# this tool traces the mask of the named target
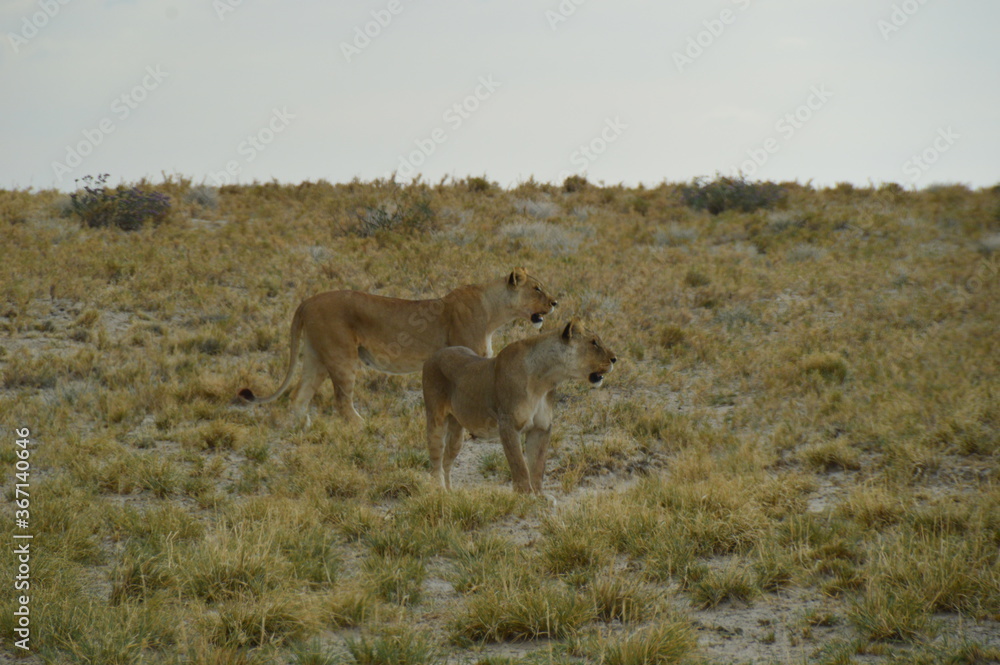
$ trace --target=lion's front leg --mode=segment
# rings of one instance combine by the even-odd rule
[[[532,488],[528,468],[521,447],[521,438],[520,431],[509,421],[502,421],[498,423],[499,432],[505,455],[512,474],[513,484],[515,491],[525,493],[531,492]]]
[[[549,445],[551,429],[535,427],[528,431],[525,438],[525,454],[529,471],[532,491],[541,493]]]

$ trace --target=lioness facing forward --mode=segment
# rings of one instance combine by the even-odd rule
[[[304,332],[302,376],[292,398],[292,413],[309,424],[308,410],[311,398],[328,375],[335,386],[335,404],[340,414],[355,425],[363,421],[353,405],[353,392],[359,361],[382,372],[400,374],[418,371],[425,360],[436,350],[450,346],[464,346],[481,355],[492,355],[491,336],[500,327],[520,318],[530,319],[537,328],[557,304],[538,281],[521,268],[515,268],[510,274],[489,283],[459,287],[438,300],[404,300],[345,290],[320,293],[303,301],[295,312],[291,325],[289,366],[282,384],[274,394],[266,398],[257,398],[248,387],[240,391],[239,398],[252,403],[271,403],[289,388],[298,357],[300,340]]]
[[[432,472],[444,488],[450,489],[450,472],[462,445],[463,431],[467,429],[475,436],[499,434],[511,472],[515,490],[521,492],[541,492],[552,422],[551,391],[562,381],[581,378],[598,388],[618,358],[606,348],[598,336],[586,330],[577,319],[572,319],[563,329],[512,343],[490,359],[479,357],[469,348],[446,348],[436,352],[424,364],[422,380],[427,422],[427,439]],[[521,434],[525,437],[523,455],[521,444]]]

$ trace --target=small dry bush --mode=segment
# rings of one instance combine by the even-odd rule
[[[237,597],[219,605],[218,614],[210,620],[212,641],[218,645],[243,648],[248,647],[278,646],[294,640],[301,639],[314,633],[319,627],[319,616],[312,607],[308,607],[302,600],[285,594],[268,594],[263,596]]]
[[[912,642],[923,636],[929,627],[929,619],[926,605],[919,596],[911,592],[871,586],[852,606],[848,614],[848,618],[862,637],[868,640],[881,641]]]
[[[480,529],[511,517],[524,517],[538,509],[540,503],[533,498],[511,493],[508,489],[504,488],[484,488],[458,489],[448,492],[432,491],[408,501],[401,519],[409,524],[420,524],[430,527],[450,526],[465,531]]]
[[[760,594],[760,589],[755,583],[752,571],[740,564],[732,563],[719,570],[709,570],[688,586],[688,590],[694,602],[702,609],[713,608],[726,601],[739,601],[750,602]]]
[[[532,572],[529,564],[519,549],[510,541],[499,536],[477,534],[468,540],[453,543],[448,554],[454,567],[454,572],[449,578],[457,592],[464,594],[477,591],[499,579],[514,579]]]
[[[44,658],[53,662],[90,663],[105,663],[109,665],[130,665],[141,662],[152,654],[154,658],[165,658],[177,638],[177,626],[168,618],[174,608],[161,603],[131,603],[113,606],[77,595],[48,599],[34,595],[33,601],[39,602],[39,610],[32,623],[33,628],[46,638],[40,641],[40,652]]]
[[[406,554],[398,555],[391,554],[380,556],[374,556],[365,560],[363,571],[368,585],[378,597],[387,602],[403,606],[420,604],[422,594],[422,587],[427,574],[425,563],[420,558]]]
[[[709,480],[691,481],[685,479],[670,481],[661,477],[645,478],[629,493],[648,506],[659,508],[671,516],[670,522],[664,526],[663,536],[687,543],[699,554],[736,554],[749,552],[767,532],[769,522],[756,494],[760,486],[748,478],[730,479],[720,475]]]
[[[504,225],[499,230],[500,234],[519,246],[528,247],[534,250],[540,250],[557,255],[572,255],[577,252],[588,233],[588,229],[568,229],[551,222],[539,221],[516,221]]]
[[[472,595],[466,600],[463,608],[455,613],[452,622],[452,639],[460,643],[473,642],[515,642],[545,638],[552,639],[564,639],[596,617],[596,609],[591,599],[584,593],[569,590],[557,583],[547,583],[536,580],[533,585],[512,587],[498,585],[485,588]]]
[[[359,638],[349,638],[346,642],[347,650],[356,665],[429,665],[433,663],[443,662],[438,653],[438,649],[430,640],[425,633],[404,626],[391,626],[373,635],[362,634]]]
[[[848,374],[846,362],[839,355],[831,353],[818,353],[810,355],[802,359],[801,366],[802,370],[805,375],[817,375],[826,381],[838,383],[843,383]]]
[[[696,634],[688,622],[680,619],[664,619],[629,633],[595,639],[585,645],[583,651],[594,661],[611,665],[666,665],[674,663],[683,663],[695,653],[697,644]]]
[[[325,602],[321,607],[324,622],[330,626],[348,628],[359,627],[373,623],[378,619],[379,608],[370,588],[356,580],[354,585],[339,585],[333,593],[325,598]]]
[[[655,614],[659,600],[655,592],[639,580],[611,575],[605,575],[594,580],[588,585],[596,610],[598,619],[607,623],[616,621],[629,624],[645,622]]]
[[[275,543],[272,534],[248,532],[242,529],[220,531],[210,534],[187,553],[187,563],[182,581],[182,590],[185,595],[213,602],[236,598],[259,597],[284,585],[291,574],[291,564],[276,551]]]
[[[588,525],[583,522],[567,523],[560,521],[549,521],[543,528],[544,539],[542,543],[540,555],[543,568],[548,572],[574,583],[580,583],[590,580],[599,571],[611,563],[611,551],[606,544],[594,538]]]
[[[861,468],[860,454],[849,442],[841,439],[832,439],[804,447],[799,453],[799,457],[810,467],[823,472],[836,470],[853,471]]]

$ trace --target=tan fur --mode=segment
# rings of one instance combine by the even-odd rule
[[[481,355],[491,355],[491,336],[498,328],[519,318],[529,318],[540,328],[542,316],[549,314],[557,304],[538,281],[521,268],[516,268],[510,274],[489,283],[459,287],[441,298],[428,300],[406,300],[379,296],[355,291],[330,291],[313,296],[300,304],[292,320],[288,371],[277,392],[266,398],[257,398],[249,388],[240,391],[239,398],[252,403],[267,403],[276,399],[290,387],[302,340],[303,371],[292,400],[292,414],[308,423],[308,410],[311,398],[328,375],[334,382],[336,407],[341,415],[356,425],[363,421],[353,406],[353,390],[360,363],[383,372],[398,374],[418,371],[426,359],[437,350],[449,346],[466,346]]]
[[[618,358],[603,345],[598,336],[585,330],[576,318],[563,329],[512,343],[491,359],[481,358],[468,348],[445,348],[432,355],[423,366],[423,387],[427,424],[427,437],[432,473],[443,487],[450,489],[450,472],[461,447],[464,429],[479,437],[499,434],[512,475],[515,490],[521,492],[541,492],[552,422],[551,391],[562,381],[580,379],[599,386]],[[521,443],[522,434],[524,438],[524,454]]]

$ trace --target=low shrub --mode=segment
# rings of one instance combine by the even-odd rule
[[[784,198],[785,193],[780,185],[769,182],[749,182],[742,175],[735,177],[726,177],[717,174],[714,180],[710,181],[703,177],[694,179],[691,184],[683,187],[681,191],[683,202],[691,208],[698,210],[706,210],[714,216],[728,210],[738,210],[744,212],[752,212],[761,208],[768,209],[772,208]]]
[[[113,189],[105,187],[109,174],[102,174],[96,177],[86,175],[83,179],[83,192],[78,191],[70,195],[72,212],[88,227],[95,228],[112,226],[127,231],[138,230],[147,221],[157,224],[164,222],[170,210],[170,200],[168,196],[136,186],[129,187],[122,185]]]
[[[356,213],[358,223],[354,230],[357,235],[364,237],[370,237],[384,231],[423,231],[431,228],[436,215],[430,204],[430,199],[425,196],[404,196],[401,201],[390,201],[374,206],[368,206]]]
[[[585,176],[577,175],[571,175],[564,179],[563,186],[564,192],[569,193],[577,192],[586,189],[589,184]]]

